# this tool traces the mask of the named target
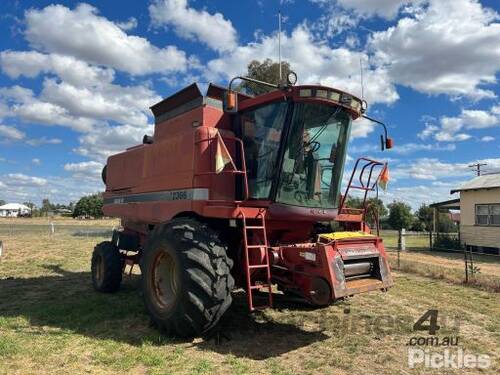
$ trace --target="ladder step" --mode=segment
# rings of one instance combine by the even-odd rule
[[[254,310],[261,311],[271,307],[271,305],[261,305],[257,306],[253,306],[252,308],[252,311],[256,311]]]
[[[262,268],[266,268],[270,266],[267,263],[265,264],[249,265],[248,268],[253,269]]]
[[[262,248],[267,247],[263,244],[261,245],[248,245],[246,246],[248,250],[249,249],[258,248]]]
[[[247,231],[249,229],[265,229],[265,227],[263,226],[246,226]]]
[[[262,284],[260,285],[254,285],[250,286],[250,289],[254,290],[257,289],[269,288],[271,286],[268,284]]]

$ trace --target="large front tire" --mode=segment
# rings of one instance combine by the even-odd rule
[[[227,255],[227,248],[214,230],[197,220],[188,218],[179,218],[158,227],[152,232],[144,251],[142,263],[142,279],[143,295],[146,307],[154,322],[169,334],[185,337],[198,336],[215,326],[232,302],[231,293],[234,286],[234,280],[230,273],[233,262]]]

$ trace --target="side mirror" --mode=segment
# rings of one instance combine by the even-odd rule
[[[227,90],[224,96],[224,112],[227,112],[232,113],[237,112],[237,93],[231,90]]]
[[[393,147],[393,145],[394,143],[392,138],[386,138],[385,144],[385,148],[388,149],[394,148]]]

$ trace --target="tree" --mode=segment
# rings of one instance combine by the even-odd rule
[[[389,209],[389,214],[388,221],[392,228],[401,231],[401,229],[408,228],[410,227],[414,220],[414,218],[411,212],[411,207],[403,202],[396,202],[396,201],[388,205]]]
[[[416,213],[416,216],[419,222],[422,223],[421,228],[426,231],[430,231],[432,229],[433,221],[433,209],[430,207],[424,204],[422,204],[419,208]]]
[[[362,208],[363,202],[361,198],[348,196],[348,197],[346,201],[345,206],[351,208],[358,208],[356,209]]]
[[[0,206],[7,204],[6,203],[6,201],[5,200],[1,200],[0,198]]]
[[[457,227],[456,225],[450,217],[450,213],[448,212],[444,212],[439,214],[439,223],[437,230],[442,233],[450,233],[455,232],[457,231]]]
[[[73,213],[73,217],[86,217],[99,218],[103,216],[102,208],[103,206],[103,199],[101,194],[95,194],[93,195],[85,196],[80,199],[76,204]]]
[[[385,217],[388,215],[388,211],[383,202],[380,198],[369,198],[367,201],[368,205],[371,206],[375,207],[378,213],[380,219],[381,218]]]
[[[388,212],[382,200],[378,198],[369,198],[366,203],[368,208],[371,206],[375,208],[379,216],[379,220],[387,216]],[[346,207],[351,208],[356,208],[358,209],[363,208],[363,199],[357,197],[353,197],[349,196],[346,201]],[[366,220],[370,226],[375,227],[375,222],[373,212],[370,208],[367,213]]]
[[[262,81],[275,84],[279,84],[279,62],[274,62],[270,59],[267,59],[262,62],[254,60],[247,66],[247,76]],[[270,87],[249,82],[243,81],[239,87],[245,89],[250,93],[254,95],[260,95],[274,90]],[[282,78],[284,81],[291,70],[290,64],[285,61],[281,61],[282,73]]]
[[[40,210],[43,215],[47,215],[49,211],[51,211],[53,210],[55,206],[52,204],[48,198],[44,198],[42,201],[42,206],[40,209]]]
[[[32,210],[35,208],[35,204],[33,202],[29,201],[25,202],[22,204],[28,207]]]

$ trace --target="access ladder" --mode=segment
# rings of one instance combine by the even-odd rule
[[[241,210],[239,217],[242,221],[244,256],[244,263],[246,274],[247,296],[250,311],[272,307],[272,294],[271,273],[268,249],[268,245],[265,221],[265,212],[260,212],[254,217],[246,217]],[[253,291],[258,290],[267,289],[268,295],[268,300],[267,304],[255,306],[253,301],[254,297]],[[262,273],[254,271],[257,270],[265,270],[265,281],[253,282],[253,275]],[[250,263],[251,261],[259,258],[260,263]],[[255,257],[250,256],[256,252],[258,252]],[[264,256],[262,256],[262,250],[264,250]],[[255,242],[260,240],[260,244]]]

